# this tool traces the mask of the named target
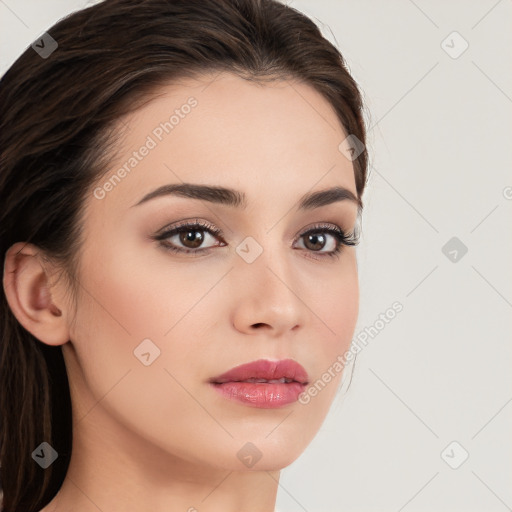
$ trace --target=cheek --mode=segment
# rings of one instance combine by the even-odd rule
[[[137,258],[135,250],[121,251],[117,244],[118,251],[129,256],[117,259],[114,254],[103,254],[104,265],[96,265],[89,263],[100,259],[88,257],[81,273],[81,297],[79,302],[76,327],[71,337],[89,384],[98,388],[92,390],[99,396],[130,368],[146,368],[138,357],[150,351],[151,368],[187,370],[187,375],[193,374],[190,362],[208,340],[204,333],[210,333],[212,321],[218,318],[220,303],[212,300],[213,294],[207,294],[219,279],[218,272],[210,272],[206,266],[179,263],[172,265],[163,257],[157,260],[165,264],[148,264],[143,260],[144,252],[139,249],[141,257]],[[169,375],[163,380],[168,383]]]
[[[308,395],[303,402],[309,406],[312,417],[323,417],[327,412],[339,388],[345,367],[345,355],[350,346],[354,333],[359,311],[359,287],[355,255],[351,254],[352,257],[347,259],[340,272],[335,273],[330,280],[324,280],[319,292],[315,294],[314,310],[318,315],[319,319],[315,331],[323,334],[315,338],[315,348],[309,352],[314,370],[310,383]]]
[[[111,333],[116,333],[122,337],[129,337],[134,341],[152,337],[160,338],[170,331],[184,318],[193,313],[192,309],[201,299],[218,278],[212,275],[203,275],[196,270],[200,267],[186,268],[180,265],[163,264],[159,265],[149,264],[142,259],[138,260],[133,256],[119,260],[111,259],[109,263],[87,274],[85,299],[93,301],[88,314],[95,316],[94,323],[101,323],[102,327]]]
[[[330,279],[324,279],[314,296],[315,311],[320,318],[319,322],[323,327],[322,347],[324,357],[328,357],[333,363],[337,356],[343,354],[349,347],[356,326],[359,309],[359,286],[355,253],[350,253],[339,271],[333,272]]]
[[[198,381],[205,378],[194,365],[194,357],[201,353],[200,333],[204,326],[193,319],[214,306],[209,300],[200,301],[216,281],[219,276],[199,276],[196,271],[180,272],[154,268],[125,258],[115,264],[98,266],[86,274],[87,280],[82,279],[82,292],[78,305],[77,321],[71,337],[77,355],[79,368],[71,376],[78,384],[80,396],[76,396],[78,419],[86,416],[92,421],[102,413],[94,406],[101,401],[101,410],[105,410],[121,424],[128,426],[130,430],[185,457],[195,450],[188,442],[191,425],[207,440],[209,431],[218,427],[213,420],[209,422],[203,410],[188,392]],[[144,365],[144,353],[149,353],[150,364]],[[138,349],[143,339],[145,344],[143,351]]]

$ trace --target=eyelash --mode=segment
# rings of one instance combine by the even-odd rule
[[[223,238],[223,234],[221,230],[211,225],[197,221],[190,223],[183,223],[156,235],[153,239],[160,242],[161,247],[174,253],[196,254],[210,251],[214,247],[194,249],[181,248],[165,243],[165,240],[175,235],[192,231],[205,231],[217,238]],[[354,231],[347,235],[339,226],[334,227],[330,225],[318,224],[308,230],[300,235],[299,239],[312,234],[330,233],[338,242],[335,249],[329,252],[309,251],[314,254],[318,254],[321,258],[329,256],[339,258],[343,246],[356,246],[359,242],[359,235]],[[317,259],[317,255],[312,258]]]

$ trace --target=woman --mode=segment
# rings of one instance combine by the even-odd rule
[[[358,284],[355,248],[367,174],[363,106],[358,86],[348,72],[341,55],[321,34],[313,22],[295,10],[273,0],[108,0],[59,21],[16,61],[1,80],[0,121],[0,240],[4,266],[1,322],[0,453],[4,511],[163,510],[273,512],[281,470],[297,458],[316,434],[339,387],[345,366],[338,359],[349,347],[358,314]]]

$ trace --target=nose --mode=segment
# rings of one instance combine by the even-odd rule
[[[272,250],[265,248],[261,254],[250,264],[241,257],[236,262],[231,277],[233,281],[234,299],[233,323],[238,331],[248,334],[259,334],[263,330],[266,336],[275,337],[286,336],[289,331],[295,331],[302,327],[307,320],[308,310],[303,299],[304,291],[301,285],[299,277],[292,267],[290,257],[285,250]]]

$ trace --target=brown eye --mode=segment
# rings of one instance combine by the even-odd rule
[[[167,230],[154,237],[154,239],[160,241],[161,246],[174,252],[189,253],[198,253],[205,252],[216,245],[214,240],[221,238],[222,234],[221,230],[210,225],[197,222],[191,223],[185,223]],[[210,245],[204,245],[211,239]]]
[[[323,229],[316,228],[307,232],[302,234],[300,238],[303,242],[302,244],[304,249],[322,254],[334,253],[343,240],[343,232],[337,230],[331,227],[321,228]]]
[[[186,248],[195,249],[199,248],[203,242],[205,238],[201,230],[188,230],[179,233],[179,240]]]
[[[353,245],[357,245],[358,241],[358,235],[354,232],[347,234],[339,227],[335,225],[317,225],[300,236],[303,247],[309,255],[315,259],[323,258],[324,256],[339,257],[343,246]]]
[[[322,250],[326,242],[326,236],[322,234],[309,234],[304,236],[305,241],[304,244],[308,250],[317,251]]]

